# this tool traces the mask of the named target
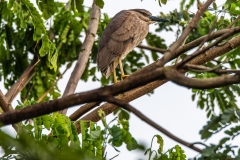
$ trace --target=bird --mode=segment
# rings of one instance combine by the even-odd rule
[[[169,20],[153,16],[150,12],[144,9],[131,9],[127,10],[123,10],[117,13],[108,24],[101,35],[98,47],[97,60],[97,65],[100,70],[107,79],[113,71],[114,84],[118,82],[116,75],[116,71],[115,69],[119,63],[121,74],[121,80],[125,79],[128,75],[125,74],[123,69],[122,60],[134,47],[138,46],[141,42],[147,35],[149,31],[149,25],[155,22],[169,22]]]

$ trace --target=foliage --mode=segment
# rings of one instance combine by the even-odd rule
[[[10,89],[16,82],[29,65],[35,65],[33,77],[20,93],[21,99],[18,106],[13,107],[17,110],[36,103],[45,93],[49,93],[42,100],[47,101],[61,97],[58,86],[54,84],[61,75],[60,68],[73,63],[78,57],[85,36],[87,32],[91,9],[83,5],[84,0],[71,0],[66,4],[52,0],[36,0],[36,5],[29,0],[0,0],[0,80],[4,80],[5,89]],[[0,131],[0,145],[4,150],[4,154],[1,159],[52,159],[52,156],[56,159],[106,159],[106,146],[111,145],[117,152],[119,146],[125,144],[129,151],[144,148],[133,137],[129,131],[129,112],[120,109],[115,112],[118,117],[107,124],[104,111],[98,111],[104,127],[90,121],[80,121],[81,133],[80,139],[74,123],[66,116],[56,113],[42,116],[17,124],[19,128],[15,139]],[[206,159],[240,159],[240,151],[239,146],[234,146],[230,143],[240,134],[239,118],[240,114],[237,98],[240,94],[240,87],[238,83],[237,84],[206,90],[192,89],[192,100],[196,100],[199,108],[206,111],[206,115],[209,120],[199,134],[203,140],[207,140],[220,132],[224,132],[225,136],[216,144],[207,145],[203,143],[205,147],[200,155],[194,158],[199,160]],[[233,27],[239,26],[240,6],[240,0],[226,0],[224,4],[220,6],[216,0],[202,16],[198,24],[183,43],[184,44],[192,42],[198,38],[206,35],[210,32],[229,28],[234,21]],[[194,15],[191,11],[192,8],[201,8],[202,2],[193,0],[182,0],[178,9],[166,13],[160,12],[161,17],[168,19],[172,22],[157,24],[155,32],[147,35],[146,40],[147,44],[153,47],[164,49],[168,48],[164,37],[159,37],[158,33],[163,31],[175,33],[177,40]],[[106,13],[102,13],[95,41],[85,70],[81,78],[83,82],[98,81],[103,85],[112,84],[112,76],[108,79],[97,74],[96,61],[99,40],[104,29],[111,19]],[[156,134],[152,139],[151,146],[144,154],[148,154],[148,159],[171,160],[187,159],[181,147],[177,145],[163,153],[163,138]],[[147,65],[151,60],[155,61],[163,56],[152,50],[150,55],[143,49],[134,49],[124,60],[124,68],[126,73],[130,74]],[[213,69],[240,69],[240,61],[239,56],[240,46],[225,54],[202,65]],[[220,76],[210,71],[200,72],[192,70],[185,75],[194,78],[204,79]],[[153,138],[157,138],[159,146],[158,151],[152,150]],[[192,49],[179,56],[180,60],[191,54]],[[96,0],[95,2],[101,9],[104,5],[104,0]],[[157,0],[160,6],[167,4],[168,0]],[[215,40],[202,43],[201,49]],[[238,34],[222,41],[220,46]],[[117,75],[121,76],[118,68]],[[47,90],[54,88],[49,92]]]
[[[186,160],[186,156],[184,152],[184,150],[182,150],[182,148],[178,145],[175,146],[167,151],[168,152],[163,153],[163,148],[164,142],[161,136],[160,135],[156,135],[154,136],[153,136],[150,148],[145,151],[145,155],[149,153],[149,155],[148,160],[149,160],[153,157],[153,159],[154,160]],[[153,140],[156,136],[157,140],[158,145],[159,143],[159,147],[157,151],[153,150],[152,149]],[[153,155],[154,155],[155,155],[154,158]]]
[[[77,158],[86,159],[106,159],[106,153],[105,149],[108,144],[112,146],[118,153],[117,147],[121,146],[124,142],[129,151],[136,149],[143,149],[143,146],[139,145],[135,139],[134,139],[129,131],[129,121],[124,118],[129,117],[128,113],[124,112],[124,117],[120,115],[107,124],[105,114],[101,109],[98,114],[102,117],[103,128],[93,122],[85,121],[80,121],[81,127],[81,143],[74,124],[68,117],[58,113],[55,113],[48,115],[41,116],[33,119],[33,125],[29,124],[22,125],[18,124],[20,128],[17,134],[16,138],[12,138],[5,133],[0,130],[0,145],[4,150],[4,154],[0,159],[7,159],[11,158],[20,159],[51,159],[55,156],[55,159],[79,159]],[[25,102],[25,105],[28,105],[35,102]],[[22,105],[18,107],[24,107],[24,104],[20,104]]]

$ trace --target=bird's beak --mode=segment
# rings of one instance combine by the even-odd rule
[[[152,16],[148,17],[153,21],[160,22],[169,22],[171,21],[166,19],[155,17],[156,16]]]

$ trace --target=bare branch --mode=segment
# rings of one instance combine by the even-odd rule
[[[198,56],[189,62],[189,64],[193,64],[198,65],[203,64],[211,60],[212,60],[217,57],[223,55],[223,54],[228,52],[237,47],[240,46],[240,36],[236,36],[236,37],[227,42],[223,45],[213,48],[212,49],[205,52],[205,53]]]
[[[4,112],[8,112],[8,111],[12,110],[12,108],[10,104],[8,103],[6,98],[0,89],[0,105],[1,107]],[[16,124],[12,124],[12,126],[15,130],[16,132],[18,130],[18,126]]]
[[[187,64],[183,66],[184,68],[185,69],[194,71],[199,72],[213,72],[219,74],[227,74],[231,73],[240,74],[240,70],[230,69],[217,69],[219,66],[212,68],[207,67],[203,66],[195,65],[191,64]]]
[[[164,54],[162,53],[166,52],[166,49],[157,48],[155,47],[142,45],[138,45],[137,47],[142,49],[146,49],[152,51],[158,52]]]
[[[170,132],[168,131],[164,128],[159,125],[151,120],[139,111],[123,100],[117,99],[111,96],[109,96],[105,98],[106,101],[113,104],[123,108],[133,113],[139,118],[148,124],[164,134],[170,138],[196,151],[200,153],[202,152],[202,150],[198,148],[193,146],[192,144],[185,141],[174,135]]]
[[[72,72],[67,85],[63,94],[63,97],[67,96],[74,93],[77,86],[78,82],[82,75],[86,67],[91,51],[94,41],[96,33],[97,33],[98,26],[100,14],[100,10],[98,6],[95,3],[95,1],[93,1],[92,9],[90,15],[90,19],[89,23],[88,28],[85,39],[82,45],[81,50],[79,54],[78,60],[76,65],[73,71]],[[66,109],[64,110],[59,113],[66,114],[67,110],[68,109]]]
[[[228,29],[224,29],[214,32],[209,35],[206,35],[199,38],[185,45],[180,47],[175,53],[174,59],[175,58],[185,52],[193,48],[198,46],[198,45],[202,43],[202,41],[207,41],[212,40],[223,35],[224,34],[228,32],[232,32],[234,34],[240,32],[240,27],[234,27],[236,28]]]
[[[193,59],[194,58],[198,56],[206,51],[211,48],[215,46],[223,40],[232,35],[233,35],[233,32],[235,31],[232,30],[226,33],[215,41],[206,47],[202,48],[204,49],[198,50],[192,54],[186,57],[186,58],[176,65],[178,68],[182,66]]]
[[[168,51],[164,53],[164,55],[161,59],[157,61],[157,65],[160,67],[164,66],[164,64],[165,64],[174,57],[175,53],[175,52],[186,38],[197,25],[198,22],[205,11],[214,0],[208,0],[205,4],[201,6],[195,15],[190,21],[186,28],[185,28],[183,32],[176,42],[170,47]]]
[[[6,98],[0,89],[0,105],[3,111],[6,112],[12,110],[11,106],[8,102]]]
[[[175,83],[186,87],[200,89],[207,89],[219,87],[228,85],[233,84],[240,83],[240,76],[238,75],[231,75],[221,76],[216,78],[200,79],[189,78],[185,76],[181,73],[176,70],[175,68],[171,67],[166,67],[164,70],[164,74],[167,79],[170,80]]]
[[[11,87],[5,95],[8,102],[9,103],[11,103],[14,98],[15,98],[18,93],[22,91],[22,90],[31,79],[33,77],[34,73],[34,69],[36,65],[40,62],[39,58],[38,60],[35,64],[33,60],[32,62],[23,73],[19,78],[17,82],[13,85]]]

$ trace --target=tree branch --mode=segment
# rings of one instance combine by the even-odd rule
[[[8,102],[9,103],[11,103],[14,98],[15,98],[18,93],[22,91],[22,90],[31,79],[33,77],[34,73],[34,67],[38,64],[40,60],[38,58],[38,60],[35,64],[33,60],[31,63],[19,78],[17,82],[13,85],[11,87],[5,95]]]
[[[142,45],[138,45],[137,47],[142,49],[146,49],[152,51],[158,52],[164,54],[162,53],[166,52],[166,49],[157,48],[155,47]]]
[[[0,89],[0,105],[2,109],[4,112],[8,112],[8,111],[12,110],[11,106],[7,101],[6,97],[4,95]],[[12,126],[15,130],[16,132],[18,130],[18,126],[16,124],[12,124]]]
[[[190,143],[189,143],[183,140],[178,137],[177,137],[159,125],[153,121],[151,120],[139,111],[123,100],[117,99],[111,96],[107,96],[107,97],[103,99],[106,100],[108,102],[118,106],[127,110],[133,113],[139,118],[148,124],[156,129],[170,138],[180,143],[185,146],[190,148],[200,153],[202,152],[202,150],[192,145],[194,144]]]
[[[96,33],[97,33],[98,26],[100,15],[100,11],[99,7],[95,4],[95,1],[93,1],[92,9],[90,15],[90,19],[89,23],[88,28],[85,39],[82,45],[81,50],[79,54],[78,60],[76,65],[73,71],[72,72],[67,85],[63,94],[63,97],[67,96],[74,93],[77,86],[78,82],[82,75],[86,67],[91,51],[94,41]],[[66,115],[67,109],[67,108],[62,111],[59,112]]]
[[[206,51],[211,48],[217,45],[223,40],[232,35],[233,35],[234,31],[235,30],[230,30],[230,31],[226,33],[219,38],[215,41],[206,47],[202,48],[204,49],[198,50],[192,54],[188,56],[175,66],[180,67],[182,66],[193,59],[194,58],[198,56]]]
[[[189,64],[185,64],[184,66],[184,70],[185,69],[197,72],[211,72],[219,74],[226,74],[231,73],[240,74],[240,70],[233,69],[216,69],[218,68],[219,68],[219,66],[216,68],[217,67],[211,68],[207,67],[198,65]]]
[[[93,102],[97,101],[101,101],[105,94],[106,95],[110,95],[114,96],[120,93],[133,89],[137,87],[142,86],[152,81],[162,78],[162,68],[157,68],[159,69],[154,70],[151,72],[139,75],[134,77],[130,77],[118,83],[111,86],[106,86],[101,88],[86,92],[70,95],[66,97],[63,97],[59,99],[41,103],[35,104],[18,110],[10,111],[1,115],[0,116],[0,121],[4,125],[15,123],[27,119],[50,113],[61,110],[66,108],[85,103]]]
[[[2,109],[4,112],[8,112],[8,111],[12,110],[12,109],[6,98],[0,89],[0,105]]]
[[[240,76],[238,75],[229,75],[217,77],[216,78],[200,79],[191,78],[184,76],[185,75],[181,73],[176,70],[175,68],[171,67],[166,67],[164,70],[164,74],[167,79],[179,85],[184,86],[190,88],[203,89],[207,89],[219,87],[228,85],[233,84],[240,83]]]

